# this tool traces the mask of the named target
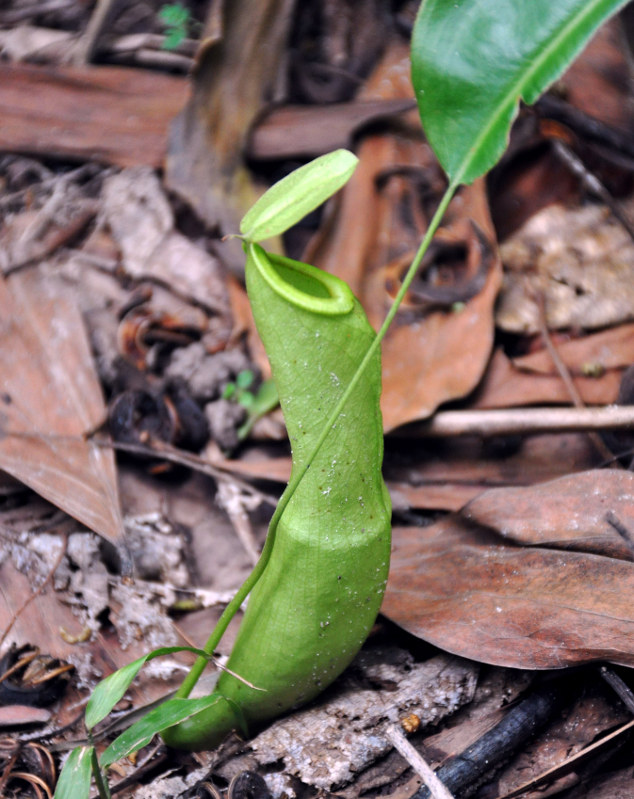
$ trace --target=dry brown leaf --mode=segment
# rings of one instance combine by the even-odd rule
[[[493,308],[501,282],[501,267],[497,258],[491,254],[486,279],[480,291],[455,312],[451,309],[422,314],[415,319],[409,319],[406,311],[400,311],[384,341],[382,352],[383,364],[383,391],[381,404],[385,429],[389,431],[400,425],[427,417],[443,403],[464,397],[478,385],[489,360],[494,337]],[[483,183],[479,182],[466,189],[457,202],[491,241],[492,229],[487,210]]]
[[[0,729],[15,727],[21,728],[33,724],[42,724],[48,722],[51,717],[51,712],[45,709],[22,705],[14,704],[0,707]]]
[[[119,505],[115,465],[112,451],[99,446],[84,436],[101,425],[105,417],[105,408],[81,317],[75,303],[50,280],[42,280],[33,270],[13,274],[10,281],[0,281],[0,374],[1,386],[0,407],[0,467],[70,515],[118,547],[123,543],[123,525]]]
[[[517,448],[505,453],[496,448],[497,444],[484,444],[476,440],[452,441],[447,447],[428,440],[419,442],[414,463],[397,443],[395,447],[388,445],[384,471],[395,510],[404,510],[411,508],[458,510],[469,501],[493,487],[522,486],[553,480],[569,473],[589,469],[596,465],[596,456],[585,434],[544,434],[527,437],[521,442],[514,442]]]
[[[555,345],[561,360],[574,375],[590,375],[595,374],[600,377],[605,371],[625,368],[634,362],[634,324],[623,324],[616,327],[580,337],[567,340],[558,340]],[[551,356],[545,348],[514,359],[512,364],[521,372],[553,375],[557,373]]]
[[[289,106],[274,109],[259,121],[251,134],[248,149],[249,157],[258,160],[307,157],[319,155],[340,148],[350,147],[354,134],[367,125],[383,121],[390,117],[411,109],[414,103],[413,99],[378,100],[342,102],[313,106],[309,105]]]
[[[481,494],[461,510],[463,518],[492,530],[503,539],[523,545],[548,547],[592,553],[628,560],[633,560],[632,550],[615,529],[614,522],[634,533],[634,481],[631,472],[593,470],[568,476],[544,484],[527,487],[492,489]]]
[[[410,632],[442,648],[475,660],[511,667],[541,669],[562,667],[599,660],[634,666],[634,614],[631,597],[634,586],[634,564],[629,561],[573,550],[572,538],[566,551],[540,546],[522,547],[456,513],[428,528],[396,528],[390,576],[382,613]],[[551,527],[566,529],[568,505],[562,502],[558,480],[540,489],[541,514],[552,514]],[[578,481],[579,499],[585,498],[589,528],[592,532],[592,519],[601,520],[607,509],[600,492],[588,491],[585,475]],[[609,472],[600,482],[603,488],[613,480],[610,495],[634,495],[634,474]],[[524,501],[508,507],[508,519],[518,515],[526,505]],[[584,529],[579,531],[580,547],[587,545]]]
[[[512,360],[500,348],[494,353],[470,408],[507,408],[513,406],[562,403],[571,404],[570,393],[559,374],[545,374],[523,370],[517,367],[518,359]],[[585,377],[577,374],[572,379],[584,403],[602,405],[614,403],[617,397],[622,373],[621,369],[609,369],[606,373],[598,377]],[[557,348],[561,352],[565,346]]]
[[[0,106],[2,110],[2,125],[0,129],[0,151],[39,153],[48,158],[55,156],[92,159],[124,166],[143,164],[157,167],[161,165],[167,149],[167,133],[169,123],[184,105],[188,92],[187,80],[148,71],[101,66],[97,68],[44,67],[22,64],[0,64]]]

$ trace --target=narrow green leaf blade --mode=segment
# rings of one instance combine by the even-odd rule
[[[95,688],[87,704],[85,716],[86,728],[91,729],[108,715],[124,695],[130,685],[145,663],[157,657],[184,651],[189,651],[199,656],[210,657],[202,650],[186,646],[176,646],[156,649],[119,669],[100,682]]]
[[[91,758],[93,750],[93,746],[82,746],[74,749],[70,754],[65,763],[59,778],[54,795],[54,799],[89,799],[91,783]]]
[[[149,655],[145,655],[111,674],[96,686],[87,704],[85,716],[86,727],[90,729],[106,717],[117,703],[123,696],[131,683],[147,660]]]
[[[530,105],[562,73],[601,24],[628,1],[621,0],[423,0],[415,23],[412,40],[412,78],[422,123],[428,140],[453,184],[470,183],[495,165],[506,148],[511,124],[517,112],[520,98]]]
[[[258,242],[283,233],[324,202],[344,185],[350,178],[356,167],[358,160],[354,154],[346,150],[340,149],[322,156],[297,169],[275,184],[264,193],[245,215],[240,226],[240,232],[249,241]]]
[[[104,768],[148,744],[156,734],[172,726],[192,717],[220,701],[226,704],[227,700],[215,694],[196,699],[189,699],[179,698],[168,700],[152,710],[141,719],[130,727],[109,745],[100,758],[100,765]]]

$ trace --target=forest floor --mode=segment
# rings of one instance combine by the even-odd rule
[[[422,134],[409,77],[409,41],[417,3],[380,0],[231,0],[185,0],[165,6],[158,0],[3,0],[0,17],[0,796],[52,797],[64,756],[86,737],[82,713],[97,681],[156,647],[203,645],[224,607],[256,563],[272,512],[291,471],[290,447],[244,287],[244,254],[235,238],[241,217],[265,187],[313,157],[346,146],[361,159],[353,178],[335,198],[271,246],[345,278],[377,330],[445,187],[445,178]],[[214,751],[183,754],[154,741],[107,774],[114,795],[125,797],[423,797],[415,753],[439,771],[451,794],[481,799],[629,797],[634,771],[631,742],[634,651],[634,497],[632,415],[634,400],[634,112],[628,8],[602,29],[565,75],[534,107],[520,110],[506,155],[488,178],[461,189],[383,346],[384,475],[393,503],[393,558],[382,614],[354,663],[318,700],[244,739],[234,735]],[[148,706],[178,688],[192,655],[180,652],[150,662],[94,737],[99,751]],[[229,655],[240,620],[233,620],[217,654]]]

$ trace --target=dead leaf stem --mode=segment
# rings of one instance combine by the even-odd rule
[[[576,408],[585,408],[584,403],[575,385],[568,368],[561,357],[550,335],[546,321],[545,302],[544,292],[538,291],[535,299],[538,307],[538,323],[541,337],[557,371],[565,385],[573,403]],[[611,451],[597,433],[589,431],[588,436],[598,454],[608,463],[612,465],[618,465]]]

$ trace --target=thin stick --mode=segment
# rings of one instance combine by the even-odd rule
[[[71,55],[73,64],[77,66],[83,66],[91,61],[96,49],[98,40],[109,21],[116,5],[116,0],[98,0],[93,11],[88,24],[80,39],[76,43],[73,48]]]
[[[579,432],[591,430],[634,430],[634,406],[621,406],[612,405],[595,408],[549,407],[538,407],[490,410],[465,410],[437,412],[430,420],[403,428],[402,434],[411,439],[413,433],[425,437],[441,438],[468,435],[475,435],[486,437],[510,434],[535,434],[547,432]],[[400,435],[397,430],[394,435]]]
[[[96,437],[92,439],[101,447],[142,455],[159,458],[185,466],[197,472],[208,475],[217,481],[227,481],[239,487],[251,496],[259,498],[263,502],[275,507],[277,498],[255,488],[226,467],[215,466],[205,459],[192,453],[177,449],[164,442],[154,439],[148,444],[138,444],[127,442],[121,442]]]
[[[219,505],[227,514],[236,534],[253,567],[259,559],[259,552],[249,517],[245,509],[244,494],[233,482],[225,481],[219,481],[216,496],[216,500]]]
[[[429,791],[433,799],[454,799],[454,797],[438,777],[434,771],[395,725],[391,724],[386,727],[385,733],[388,739],[394,747],[410,765],[422,779]]]
[[[619,675],[607,666],[601,666],[599,670],[601,676],[610,686],[614,690],[630,712],[634,715],[634,693],[626,683],[622,679]]]
[[[550,335],[546,318],[544,293],[540,291],[536,298],[539,311],[539,323],[540,333],[550,357],[566,388],[575,407],[580,408],[586,407],[573,381],[569,370],[560,355]],[[600,437],[595,432],[590,432],[588,436],[599,455],[608,462],[613,462],[613,454]]]

